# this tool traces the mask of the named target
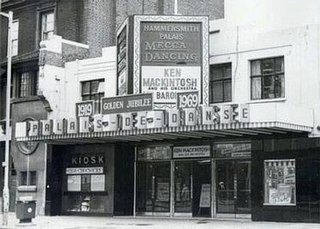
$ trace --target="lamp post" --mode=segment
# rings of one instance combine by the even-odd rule
[[[4,177],[3,200],[3,220],[2,224],[4,225],[8,225],[8,221],[9,201],[9,185],[8,187],[9,179],[9,160],[10,138],[10,130],[9,132],[10,124],[10,108],[11,86],[11,76],[12,54],[12,50],[11,33],[12,29],[13,15],[12,11],[10,11],[7,13],[0,12],[0,15],[8,18],[8,34],[7,57],[7,78],[6,101],[6,126],[5,149],[5,160],[3,163],[3,167],[5,167],[4,173]]]

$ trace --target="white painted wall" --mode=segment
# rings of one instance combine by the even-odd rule
[[[265,29],[285,28],[292,27],[303,26],[307,24],[319,24],[320,20],[320,0],[225,0],[225,19],[229,25],[239,26],[252,25]]]
[[[81,82],[86,81],[100,79],[105,79],[105,87],[104,89],[105,97],[111,97],[116,95],[116,47],[109,47],[102,50],[102,57],[80,60],[66,63],[65,68],[66,81],[65,88],[65,96],[64,108],[66,112],[67,117],[75,117],[75,103],[80,102],[81,100]]]
[[[254,25],[230,26],[225,20],[210,21],[210,31],[219,31],[210,35],[210,64],[227,63],[232,62],[232,103],[249,103],[253,115],[251,120],[258,121],[267,120],[269,111],[271,116],[273,115],[279,120],[315,127],[320,124],[320,118],[314,119],[319,116],[320,87],[319,72],[319,37],[320,25],[306,25],[297,27],[273,28],[273,30],[266,30]],[[250,60],[272,57],[284,56],[285,74],[285,98],[266,100],[253,101],[250,97]],[[271,114],[276,111],[277,114]]]

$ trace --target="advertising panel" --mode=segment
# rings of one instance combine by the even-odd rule
[[[154,97],[154,109],[163,109],[176,108],[177,93],[195,91],[199,92],[200,103],[207,105],[208,101],[209,70],[208,63],[208,18],[199,16],[148,16],[134,16],[134,43],[133,90],[135,94],[142,93],[153,93]]]
[[[154,104],[176,104],[177,98],[177,93],[183,92],[194,91],[201,91],[201,67],[172,67],[168,66],[164,67],[160,66],[142,66],[142,92],[147,93],[153,93],[154,97]]]
[[[122,25],[118,31],[117,38],[117,95],[124,95],[128,94],[128,33],[128,20],[126,20],[123,25]]]
[[[106,98],[102,98],[102,114],[106,114],[123,113],[130,112],[145,111],[152,110],[153,101],[152,94],[138,94],[140,95],[121,96]]]
[[[209,157],[210,155],[210,145],[206,145],[202,146],[192,146],[174,147],[173,150],[173,158],[183,158],[202,157]]]

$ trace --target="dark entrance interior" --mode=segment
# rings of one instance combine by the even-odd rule
[[[47,157],[47,175],[46,179],[47,183],[46,190],[46,198],[45,215],[55,216],[56,215],[60,215],[61,213],[61,208],[62,190],[61,192],[62,185],[63,163],[62,164],[63,158],[62,153],[57,152],[53,153],[55,149],[52,149],[59,146],[52,147],[48,146]]]
[[[192,211],[192,215],[195,217],[210,217],[210,206],[211,200],[210,202],[211,192],[210,188],[211,186],[211,167],[210,160],[207,160],[203,161],[199,161],[193,162],[193,192]]]
[[[154,215],[158,215],[162,213],[170,213],[170,162],[146,162],[141,162],[137,164],[137,168],[138,172],[137,179],[137,213],[143,214],[148,213]]]
[[[251,183],[250,175],[251,161],[233,160],[229,160],[227,161],[217,161],[217,213],[243,214],[248,214],[251,212],[250,181]]]

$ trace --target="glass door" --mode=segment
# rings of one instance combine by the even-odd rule
[[[181,215],[182,216],[206,217],[210,217],[211,201],[211,160],[204,160],[202,161],[191,161],[175,162],[174,181],[174,215],[177,216]]]
[[[137,164],[137,213],[156,215],[159,213],[170,213],[170,162],[141,162]]]
[[[192,191],[193,187],[192,176],[192,162],[176,162],[175,165],[175,169],[174,188],[175,192],[174,197],[174,209],[175,215],[188,215],[188,213],[191,217],[192,211],[192,195],[193,195]]]
[[[243,161],[227,160],[225,161],[217,161],[217,213],[227,213],[242,214],[247,213],[248,215],[251,211],[250,184],[250,161]]]

